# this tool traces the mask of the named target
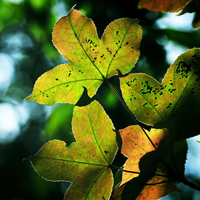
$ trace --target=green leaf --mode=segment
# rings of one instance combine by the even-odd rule
[[[195,48],[187,51],[179,56],[175,62],[169,68],[161,84],[151,77],[145,74],[133,74],[120,78],[121,88],[125,101],[132,112],[137,118],[140,121],[149,125],[152,125],[158,128],[168,128],[175,133],[174,140],[179,140],[194,136],[199,134],[200,126],[199,127],[200,109],[199,101],[200,97],[200,49]]]
[[[72,9],[68,15],[60,19],[56,24],[53,31],[53,42],[58,51],[68,60],[69,64],[63,64],[45,73],[36,81],[32,94],[24,100],[30,100],[35,101],[41,104],[51,105],[60,102],[75,104],[79,99],[83,92],[83,86],[87,89],[89,97],[92,97],[96,92],[103,81],[114,75],[118,74],[117,68],[123,74],[129,72],[134,66],[139,56],[139,48],[142,32],[137,20],[125,18],[116,20],[107,26],[101,40],[98,39],[96,28],[92,20],[82,15],[79,11]]]
[[[71,144],[69,147],[64,141],[56,140],[52,140],[45,144],[37,154],[30,159],[34,168],[40,175],[46,179],[56,181],[69,181],[73,183],[67,191],[64,199],[109,199],[112,190],[113,182],[113,177],[112,172],[109,167],[113,160],[118,149],[113,124],[99,103],[95,101],[85,107],[75,107],[72,123],[72,128],[77,142]]]

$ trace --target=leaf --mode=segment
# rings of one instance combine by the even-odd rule
[[[192,1],[188,3],[178,15],[178,16],[182,15],[186,13],[191,13],[195,12],[194,18],[192,24],[193,28],[199,28],[200,26],[200,5],[199,3],[200,1],[198,0],[194,1]]]
[[[187,5],[191,0],[160,0],[140,0],[139,3],[138,7],[141,8],[145,8],[152,11],[157,12],[155,11],[172,12],[177,12],[179,11]]]
[[[186,159],[187,157],[187,153],[188,149],[187,140],[180,140],[182,141],[177,141],[174,145],[172,149],[165,158],[165,160],[170,168],[180,176],[183,178],[184,178],[185,166]],[[168,171],[168,170],[165,165],[164,165],[160,163],[159,165],[159,169],[163,170],[161,171],[167,173]]]
[[[69,181],[73,183],[67,191],[64,199],[105,199],[109,199],[112,190],[113,182],[113,177],[112,172],[109,167],[113,160],[117,151],[117,144],[113,124],[99,103],[95,101],[85,107],[75,107],[72,123],[72,128],[77,142],[71,144],[69,147],[64,141],[56,140],[52,140],[45,144],[37,154],[30,159],[35,170],[43,177],[48,180],[57,181]]]
[[[167,155],[168,155],[173,145],[174,141],[168,137],[168,131],[165,129],[154,129],[153,127],[149,133],[147,130],[142,130],[141,126],[135,125],[137,126],[130,126],[124,129],[119,130],[122,140],[122,147],[121,151],[128,159],[125,164],[123,174],[122,181],[115,189],[112,199],[118,200],[141,199],[145,198],[152,199],[156,199],[161,198],[170,193],[175,191],[179,191],[173,183],[168,183],[169,181],[173,181],[173,179],[169,177],[165,177],[167,170],[165,168],[165,173],[157,170],[158,163]],[[143,131],[145,131],[151,140],[155,144],[156,150],[154,147],[146,136]],[[183,148],[175,148],[176,153],[181,151],[177,151]],[[184,167],[184,163],[181,162],[179,165],[182,170],[181,163]],[[167,182],[167,183],[159,184],[162,182]],[[160,164],[159,167],[163,168]]]
[[[151,125],[161,129],[163,128],[167,128],[174,133],[175,140],[180,140],[200,134],[199,130],[200,106],[199,102],[200,96],[200,49],[195,48],[187,51],[179,56],[175,62],[169,68],[161,84],[151,77],[145,74],[133,74],[120,78],[121,90],[124,98],[128,106],[132,112],[136,116],[138,120],[149,125]]]
[[[125,188],[128,183],[125,184],[119,187],[119,185],[116,187],[112,196],[111,200],[119,200],[124,199],[128,200],[130,199],[141,200],[145,199],[152,200],[156,200],[161,198],[173,192],[180,192],[182,191],[178,189],[173,182],[167,182],[171,180],[171,179],[161,176],[155,176],[150,180],[148,182],[149,185],[145,185],[140,184],[139,179],[137,178],[134,179],[129,182],[130,184],[130,191],[123,192]],[[165,175],[158,171],[157,173],[162,174],[160,175]]]
[[[137,125],[133,126],[130,126],[124,129],[119,130],[122,140],[122,147],[121,151],[128,159],[125,164],[124,169],[129,171],[138,172],[138,173],[123,172],[123,176],[121,184],[123,184],[127,182],[133,178],[138,176],[139,172],[140,174],[139,163],[140,159],[147,153],[155,150],[155,149],[152,145],[149,140],[144,133],[141,127]],[[146,130],[145,131],[151,139],[157,148],[160,141],[164,136],[164,132],[165,131],[161,130],[152,129],[151,133]],[[153,165],[155,166],[155,162]]]
[[[139,48],[142,32],[137,20],[125,18],[116,20],[107,26],[101,40],[100,41],[97,35],[96,28],[92,20],[82,15],[79,11],[72,9],[68,15],[60,19],[56,24],[53,31],[53,42],[58,51],[68,60],[69,64],[63,64],[45,73],[36,81],[32,94],[24,100],[30,100],[35,101],[41,104],[53,105],[59,102],[66,103],[76,104],[83,92],[83,86],[87,89],[89,98],[90,97],[94,96],[102,82],[112,76],[118,74],[117,69],[121,71],[123,74],[129,72],[134,66],[139,56]]]

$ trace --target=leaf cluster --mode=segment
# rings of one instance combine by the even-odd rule
[[[77,104],[85,89],[91,99],[94,96],[103,82],[107,83],[119,99],[132,118],[134,124],[123,129],[116,130],[112,121],[98,101],[94,100],[88,105],[80,107],[76,105],[73,111],[72,130],[76,141],[68,146],[65,142],[58,140],[49,141],[33,156],[29,158],[34,168],[43,178],[53,181],[68,181],[72,183],[65,195],[64,199],[111,199],[115,200],[126,199],[143,199],[147,196],[151,199],[158,199],[172,192],[180,191],[173,182],[182,182],[198,190],[199,187],[187,181],[184,176],[184,168],[188,146],[185,139],[199,134],[200,102],[200,49],[196,48],[191,49],[180,55],[177,59],[168,69],[161,84],[147,74],[139,73],[130,73],[140,55],[139,47],[142,36],[142,30],[137,20],[124,18],[113,21],[106,28],[101,39],[98,38],[96,28],[92,20],[82,15],[79,11],[72,9],[68,15],[60,19],[56,24],[53,31],[53,44],[68,62],[60,65],[40,76],[36,82],[32,94],[25,100],[31,100],[46,105],[53,105],[57,103],[64,103]],[[113,161],[116,155],[118,150],[128,158],[123,166],[114,166]],[[108,79],[117,74],[120,81],[121,97],[117,92]],[[121,138],[122,146],[118,147],[116,136]],[[143,126],[139,126],[140,123],[150,126],[150,130],[146,130]],[[119,169],[114,178],[112,169]],[[119,180],[120,172],[122,176]]]

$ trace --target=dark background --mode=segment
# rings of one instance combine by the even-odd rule
[[[64,1],[54,0],[33,0],[27,1],[23,0],[11,1],[6,1],[0,0],[0,117],[0,121],[4,121],[11,122],[3,125],[8,127],[7,131],[0,127],[0,199],[5,200],[55,200],[63,199],[64,194],[69,184],[67,183],[48,182],[40,177],[33,169],[29,161],[24,159],[36,153],[48,140],[55,139],[59,139],[63,140],[68,144],[74,141],[73,135],[71,131],[71,121],[73,105],[63,104],[59,104],[52,107],[40,105],[34,102],[25,102],[22,100],[31,94],[34,83],[39,76],[59,64],[66,62],[53,46],[51,40],[51,32],[56,21],[62,16],[67,14],[73,5],[77,4],[75,8],[79,10],[85,15],[93,19],[96,25],[100,39],[106,26],[113,20],[124,17],[136,18],[140,20],[140,24],[143,30],[143,38],[141,44],[141,57],[132,72],[143,72],[148,74],[161,81],[169,65],[166,60],[166,52],[163,46],[169,41],[174,41],[178,44],[187,48],[200,47],[200,39],[199,30],[183,31],[179,31],[167,28],[162,30],[155,24],[156,20],[163,17],[163,13],[153,13],[144,9],[138,10],[138,1],[122,0],[124,1],[108,0],[68,0]],[[124,128],[132,123],[131,119],[112,92],[107,86],[103,84],[95,96],[103,106],[113,121],[116,128]],[[180,184],[179,187],[183,189],[184,193],[170,195],[169,199],[195,199],[195,195],[194,191]],[[2,82],[8,67],[5,59],[9,62],[12,76],[6,81]],[[12,131],[12,116],[8,114],[10,108],[15,114],[16,129]],[[188,178],[200,185],[200,179],[190,172]],[[119,92],[118,82],[117,77],[112,77],[110,80]],[[119,165],[123,164],[124,158],[121,155],[117,161]],[[80,103],[84,104],[86,102],[84,98]],[[2,111],[6,108],[7,114]],[[7,136],[2,136],[7,132]],[[192,152],[195,153],[195,147]]]

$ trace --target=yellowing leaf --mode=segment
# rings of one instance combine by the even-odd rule
[[[139,47],[142,34],[142,31],[136,20],[125,18],[116,20],[108,25],[100,41],[97,35],[96,28],[92,20],[82,15],[79,11],[72,9],[68,15],[60,19],[56,24],[53,31],[53,43],[60,53],[68,60],[69,64],[63,64],[43,74],[36,82],[32,94],[24,100],[32,100],[41,104],[52,105],[59,102],[64,103],[69,103],[73,104],[77,103],[83,92],[83,86],[87,89],[89,97],[92,97],[96,92],[98,88],[105,79],[118,74],[118,70],[120,70],[122,74],[129,72],[134,66],[139,56]]]
[[[119,131],[122,139],[122,147],[121,151],[128,159],[125,164],[124,169],[129,171],[136,172],[140,173],[139,164],[140,159],[148,152],[154,151],[155,149],[152,145],[149,140],[144,133],[141,127],[137,125],[138,126],[130,126],[126,128]],[[165,134],[163,130],[156,129],[152,129],[149,133],[146,129],[145,131],[151,139],[157,148],[159,143],[162,138],[163,138]],[[124,171],[122,180],[121,184],[123,184],[127,182],[133,178],[138,176],[138,174],[136,173],[132,173]],[[156,163],[153,164],[156,166]]]
[[[176,140],[180,140],[186,138],[199,134],[200,104],[199,105],[200,93],[200,49],[195,48],[187,51],[179,56],[175,62],[169,68],[161,84],[151,77],[144,74],[132,74],[126,77],[120,78],[121,87],[124,98],[128,106],[138,120],[150,125],[153,125],[158,128],[168,128],[175,133]]]
[[[85,107],[75,107],[72,124],[73,130],[76,140],[76,142],[67,147],[65,142],[58,140],[52,140],[45,144],[37,154],[30,159],[34,168],[40,175],[46,179],[56,181],[69,181],[73,183],[67,191],[64,199],[68,200],[71,199],[75,200],[88,199],[109,199],[112,190],[113,182],[113,177],[112,172],[109,167],[113,160],[117,151],[117,144],[113,124],[103,109],[98,102],[94,101],[89,105]]]
[[[191,1],[192,0],[140,0],[139,4],[139,8],[145,8],[147,9],[155,12],[155,11],[172,12],[176,12],[180,11],[183,7]]]
[[[114,192],[113,199],[117,200],[136,199],[142,199],[146,198],[151,199],[155,199],[160,198],[174,191],[177,191],[177,189],[173,183],[169,183],[160,185],[160,182],[173,181],[173,178],[168,177],[160,171],[157,171],[158,165],[160,161],[168,155],[173,146],[174,142],[173,138],[169,133],[167,129],[156,129],[152,128],[150,132],[141,128],[140,126],[136,125],[119,130],[122,140],[122,146],[121,151],[128,159],[125,164],[121,183],[116,188]],[[182,171],[184,164],[181,157],[181,163],[179,167]],[[160,169],[161,169],[167,172],[166,169],[159,165]],[[175,149],[176,153],[179,151]],[[146,135],[151,139],[149,140]],[[169,187],[168,189],[164,187]],[[186,150],[187,153],[187,147]]]

